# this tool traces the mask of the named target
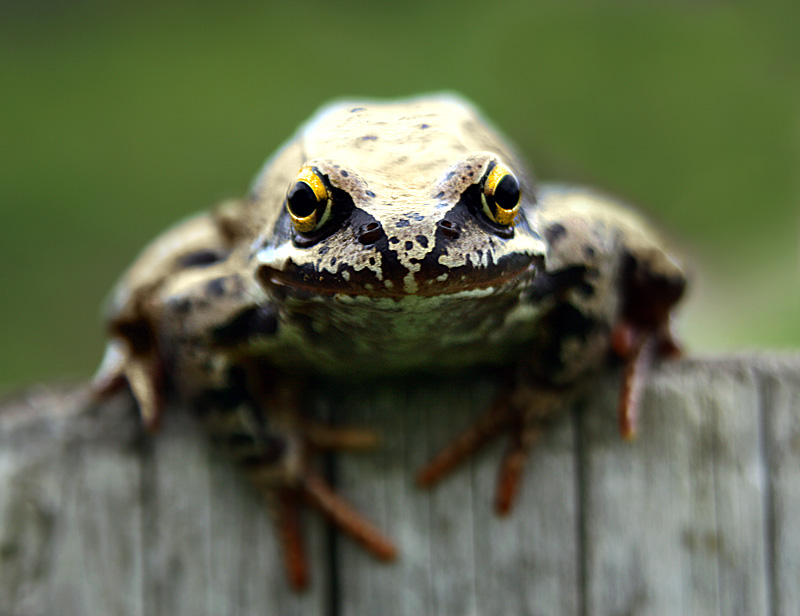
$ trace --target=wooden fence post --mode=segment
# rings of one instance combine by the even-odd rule
[[[800,355],[761,354],[691,359],[659,367],[646,390],[639,439],[627,445],[616,435],[614,378],[602,378],[591,398],[557,424],[530,456],[521,499],[508,519],[495,518],[490,505],[502,442],[494,444],[430,492],[416,489],[413,471],[486,406],[494,390],[487,380],[406,379],[375,388],[351,387],[320,395],[317,406],[338,423],[373,426],[383,432],[383,448],[373,453],[341,456],[332,464],[339,490],[399,543],[400,559],[393,565],[377,564],[349,541],[331,533],[315,514],[305,518],[313,565],[311,590],[298,596],[286,589],[270,519],[261,501],[233,465],[209,446],[203,434],[183,412],[170,411],[163,433],[153,438],[142,435],[128,401],[121,397],[99,406],[88,405],[85,388],[39,387],[0,405],[0,616],[216,615],[483,615],[742,614],[797,615],[800,600]]]

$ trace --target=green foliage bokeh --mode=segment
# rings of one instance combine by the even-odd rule
[[[57,376],[88,377],[102,352],[100,305],[117,276],[147,241],[171,222],[225,198],[242,194],[264,159],[322,102],[341,96],[394,97],[435,90],[456,90],[474,101],[525,153],[539,177],[589,182],[643,205],[681,240],[692,263],[696,287],[682,325],[691,348],[797,347],[800,342],[798,263],[798,187],[800,148],[799,8],[714,2],[558,2],[410,0],[402,3],[306,0],[287,3],[233,1],[156,3],[47,2],[6,4],[0,10],[0,238],[2,303],[0,389]]]

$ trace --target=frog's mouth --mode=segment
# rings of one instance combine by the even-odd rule
[[[542,267],[543,257],[536,255],[515,254],[505,256],[496,262],[485,267],[466,265],[450,268],[441,265],[424,267],[413,273],[403,268],[402,272],[384,268],[379,275],[368,269],[357,270],[344,266],[334,272],[320,271],[309,264],[299,265],[288,259],[283,270],[267,265],[261,265],[257,270],[258,279],[266,289],[300,295],[329,295],[342,294],[352,296],[400,298],[410,296],[426,297],[452,294],[476,290],[499,289],[529,285]]]

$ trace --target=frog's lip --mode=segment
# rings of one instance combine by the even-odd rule
[[[541,259],[531,258],[519,260],[504,267],[488,268],[463,267],[448,271],[446,276],[424,277],[421,282],[418,275],[410,285],[402,280],[393,280],[382,283],[373,277],[368,279],[361,276],[350,276],[350,281],[343,278],[341,274],[333,275],[316,272],[310,273],[300,268],[294,268],[287,271],[277,269],[267,265],[260,266],[258,273],[259,280],[265,287],[274,289],[278,288],[289,289],[311,295],[343,295],[376,298],[400,298],[412,296],[428,297],[448,295],[469,291],[503,287],[513,282],[523,283],[532,280],[541,265]]]

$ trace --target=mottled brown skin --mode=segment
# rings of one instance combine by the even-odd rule
[[[318,449],[362,449],[375,445],[374,435],[364,430],[326,427],[303,418],[303,389],[309,377],[332,376],[359,379],[414,370],[464,371],[487,365],[503,366],[506,377],[497,400],[485,416],[420,472],[419,483],[430,485],[494,436],[507,431],[512,439],[498,482],[497,509],[509,511],[527,452],[544,427],[580,393],[588,375],[605,367],[614,353],[626,364],[619,414],[623,436],[632,436],[641,378],[652,360],[676,350],[669,333],[670,312],[684,290],[684,276],[656,234],[630,210],[586,189],[551,186],[538,189],[513,150],[465,103],[451,97],[430,97],[392,103],[344,103],[324,108],[264,167],[248,196],[180,224],[150,244],[117,285],[108,313],[109,345],[94,384],[101,394],[126,383],[137,401],[145,426],[156,429],[166,400],[171,399],[191,409],[239,462],[273,506],[290,584],[299,589],[308,582],[297,511],[303,503],[318,509],[380,560],[392,560],[397,552],[391,542],[336,495],[313,469],[310,458]],[[286,196],[299,187],[298,178],[309,178],[320,193],[318,219]],[[495,194],[514,195],[501,212],[495,209]]]

